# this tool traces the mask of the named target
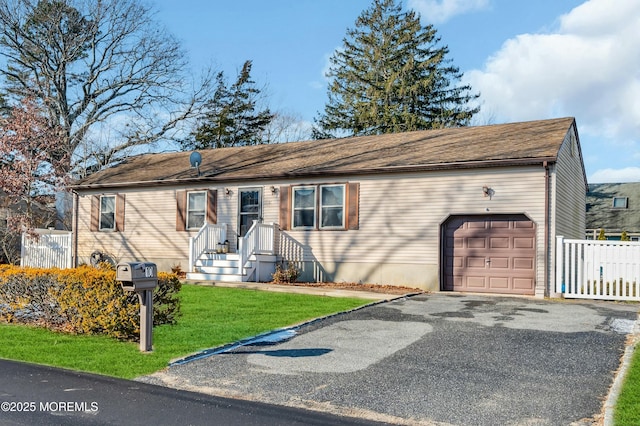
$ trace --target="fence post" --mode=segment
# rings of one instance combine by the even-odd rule
[[[555,264],[556,268],[555,287],[556,293],[565,293],[564,275],[563,271],[564,265],[564,236],[556,236],[556,257]]]
[[[22,233],[21,238],[21,251],[20,262],[20,266],[23,267],[25,266],[25,242],[26,244],[25,237],[25,233]]]

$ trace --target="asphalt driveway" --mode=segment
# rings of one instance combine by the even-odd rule
[[[638,313],[638,305],[606,302],[576,302],[454,294],[429,294],[394,300],[324,319],[252,344],[234,347],[224,352],[170,367],[165,371],[139,379],[146,382],[211,394],[307,408],[391,423],[473,425],[554,425],[589,424],[598,419],[624,350],[626,337],[633,329]]]

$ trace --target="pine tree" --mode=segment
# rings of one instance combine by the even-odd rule
[[[252,61],[246,61],[238,75],[236,82],[228,88],[223,72],[219,72],[216,77],[216,88],[213,98],[208,102],[206,111],[193,135],[193,140],[184,141],[182,146],[186,149],[202,149],[235,146],[254,145],[263,143],[262,136],[265,132],[265,128],[270,124],[274,117],[268,108],[256,112],[261,91],[255,84],[250,75],[252,65]]]
[[[396,0],[374,0],[372,6],[361,14],[356,21],[354,29],[348,29],[343,48],[336,51],[330,60],[331,65],[326,77],[331,78],[328,90],[329,99],[323,115],[315,119],[314,138],[378,134],[467,125],[479,107],[470,107],[469,103],[480,96],[472,93],[470,85],[456,85],[463,75],[447,58],[448,50],[447,46],[438,46],[440,39],[432,25],[422,26],[418,15],[413,11],[404,12]]]

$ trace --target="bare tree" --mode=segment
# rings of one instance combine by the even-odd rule
[[[311,123],[305,122],[299,114],[282,111],[278,111],[274,113],[274,117],[267,127],[263,131],[262,139],[268,143],[282,143],[306,140],[311,139]]]
[[[180,125],[198,114],[203,101],[208,98],[208,76],[196,84],[189,79],[185,55],[178,42],[153,19],[153,10],[136,0],[0,0],[0,55],[7,63],[0,67],[0,74],[5,78],[7,97],[13,103],[27,97],[39,99],[45,107],[50,124],[62,127],[64,137],[61,145],[50,148],[53,159],[68,158],[66,170],[82,174],[87,171],[96,170],[119,160],[133,150],[140,150],[180,131]]]
[[[54,198],[51,194],[62,190],[66,180],[65,166],[68,162],[67,158],[52,159],[49,147],[59,145],[64,138],[59,126],[51,126],[40,105],[32,99],[26,98],[20,105],[15,107],[7,117],[0,118],[0,168],[2,172],[0,176],[0,211],[2,218],[0,225],[0,260],[13,263],[20,255],[20,237],[23,231],[38,227],[49,227],[55,223],[56,210],[53,202]]]

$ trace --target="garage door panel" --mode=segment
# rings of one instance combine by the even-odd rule
[[[509,269],[509,258],[507,257],[491,257],[490,260],[489,265],[490,269]]]
[[[474,257],[470,256],[466,258],[467,260],[467,267],[472,268],[480,268],[484,269],[485,267],[485,258],[483,257]]]
[[[486,238],[481,238],[471,237],[466,239],[468,249],[469,248],[481,248],[483,249],[487,247],[487,243]]]
[[[530,237],[525,238],[521,237],[517,237],[513,239],[513,248],[518,249],[533,249],[535,244],[533,238],[528,238]]]
[[[490,237],[490,248],[501,249],[499,248],[504,248],[508,249],[510,245],[510,238],[508,237],[500,237],[496,238],[492,237],[491,239]]]
[[[527,291],[533,287],[535,282],[531,279],[527,278],[514,278],[513,281],[513,288],[516,290],[520,290]]]
[[[510,223],[506,221],[491,221],[490,223],[490,227],[493,229],[506,229],[510,228]]]
[[[510,286],[510,280],[508,276],[498,277],[500,276],[493,276],[489,278],[490,288],[490,289],[499,290],[508,290]]]
[[[469,229],[484,229],[488,226],[486,226],[486,222],[483,220],[481,221],[479,221],[465,222],[465,227]]]
[[[466,286],[467,288],[476,290],[483,289],[486,287],[486,277],[482,276],[468,276],[466,280]]]
[[[533,270],[534,268],[534,261],[533,257],[522,258],[518,257],[514,257],[513,260],[513,269],[520,270]]]
[[[536,246],[535,224],[522,215],[510,216],[488,216],[454,218],[444,225],[445,245],[444,261],[445,267],[443,288],[456,291],[488,292],[510,294],[534,294],[535,286],[535,268]]]
[[[526,220],[528,221],[515,221],[513,222],[514,228],[523,229],[532,229],[534,228],[534,224],[532,221]]]

